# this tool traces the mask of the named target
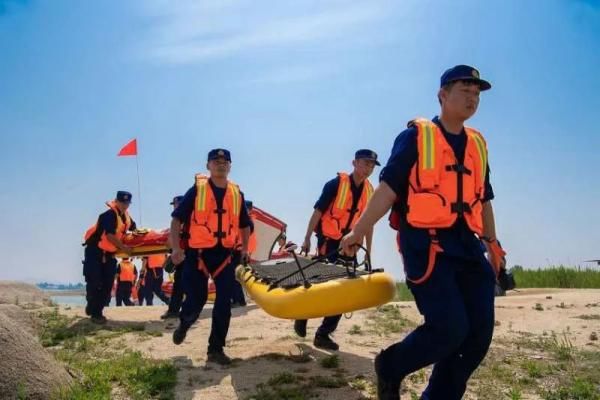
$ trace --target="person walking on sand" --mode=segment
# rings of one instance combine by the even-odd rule
[[[180,314],[180,323],[173,333],[173,343],[178,345],[183,342],[189,329],[198,318],[206,302],[208,294],[208,277],[212,277],[216,287],[216,299],[213,307],[211,331],[208,342],[207,361],[225,365],[230,364],[231,360],[224,352],[225,345],[231,317],[231,300],[235,277],[236,264],[233,255],[239,236],[241,240],[241,262],[248,262],[248,242],[250,234],[250,219],[245,204],[243,195],[238,185],[227,179],[232,165],[230,153],[227,149],[213,149],[208,154],[207,168],[211,176],[196,175],[196,184],[187,191],[179,207],[172,212],[171,233],[171,242],[173,246],[172,259],[175,264],[183,263],[183,275],[185,299]],[[188,246],[184,251],[178,242],[183,222],[188,233]]]
[[[307,255],[310,250],[312,233],[315,232],[317,237],[317,248],[319,256],[328,256],[328,262],[337,262],[339,255],[337,251],[341,239],[354,225],[364,210],[373,192],[373,188],[368,178],[372,173],[376,165],[380,165],[375,152],[368,149],[362,149],[355,152],[355,156],[352,162],[353,170],[350,174],[341,171],[336,177],[325,184],[320,197],[316,203],[311,217],[309,221],[302,249]],[[316,332],[313,343],[315,347],[330,350],[339,350],[339,345],[329,337],[337,328],[341,315],[325,316]],[[299,337],[306,337],[307,320],[295,320],[294,325],[294,330]],[[366,241],[367,249],[370,253],[373,229],[366,233]]]
[[[398,246],[402,254],[407,284],[425,321],[401,341],[393,344],[376,356],[375,367],[379,399],[391,400],[398,399],[402,380],[408,375],[429,365],[434,365],[428,385],[420,398],[426,400],[457,400],[462,398],[469,378],[484,358],[491,342],[494,325],[494,289],[497,271],[502,267],[502,251],[498,244],[491,200],[495,197],[490,183],[487,146],[482,134],[476,130],[463,125],[477,111],[481,92],[490,89],[491,85],[480,77],[478,69],[465,65],[458,65],[442,73],[438,96],[442,113],[431,120],[419,119],[410,121],[407,129],[396,138],[390,157],[380,176],[380,183],[364,213],[351,232],[341,240],[344,253],[353,254],[355,246],[382,216],[391,208],[390,224],[398,233]],[[488,262],[480,245],[481,238],[491,254]]]
[[[132,197],[131,193],[124,191],[118,191],[114,200],[106,204],[110,209],[99,215],[97,222],[86,231],[84,238],[85,253],[83,264],[83,272],[86,282],[86,296],[87,304],[85,310],[86,314],[90,316],[92,322],[100,324],[106,323],[106,319],[103,315],[103,310],[112,290],[117,264],[115,256],[117,250],[127,254],[131,253],[131,249],[123,244],[122,240],[127,232],[135,230],[136,226],[128,212]]]

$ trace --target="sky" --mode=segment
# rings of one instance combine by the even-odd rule
[[[355,150],[366,147],[376,151],[384,163],[388,159],[394,139],[414,116],[433,117],[440,111],[436,96],[442,71],[456,64],[475,65],[494,88],[482,94],[478,113],[467,123],[482,131],[488,142],[498,237],[508,253],[508,263],[536,267],[560,264],[579,265],[589,258],[600,258],[600,192],[597,119],[600,101],[600,0],[404,1],[295,0],[267,1],[238,0],[200,1],[134,0],[128,1],[0,0],[0,249],[2,256],[0,279],[60,282],[82,282],[82,236],[118,189],[130,190],[134,196],[131,213],[144,227],[163,228],[170,224],[170,199],[192,186],[194,173],[205,171],[207,151],[220,146],[232,151],[232,178],[256,205],[288,223],[288,238],[301,243],[314,204],[324,183],[341,171],[349,171]],[[392,232],[385,218],[375,227],[373,262],[400,278],[404,275]],[[141,197],[137,190],[136,158],[115,155],[132,138],[138,138]],[[371,180],[378,183],[378,169]]]

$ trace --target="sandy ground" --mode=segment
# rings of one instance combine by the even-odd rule
[[[206,362],[206,353],[212,307],[209,303],[181,346],[171,343],[171,333],[177,324],[177,320],[161,321],[159,317],[165,310],[165,306],[108,308],[105,313],[113,325],[135,322],[145,322],[145,331],[163,332],[161,336],[147,336],[143,338],[133,333],[125,334],[126,345],[156,359],[172,359],[179,368],[177,399],[229,399],[246,398],[256,390],[256,385],[279,373],[287,371],[295,374],[331,376],[334,371],[323,368],[317,361],[331,354],[313,347],[312,336],[320,321],[311,319],[307,339],[298,338],[294,334],[291,321],[270,317],[255,305],[234,309],[225,353],[237,359],[234,365],[226,368]],[[589,340],[591,332],[600,333],[600,319],[578,319],[582,315],[600,315],[600,290],[576,290],[532,289],[512,292],[507,297],[497,298],[495,338],[511,339],[526,332],[536,334],[569,332],[574,345],[580,348],[599,349],[597,343]],[[366,331],[374,310],[357,311],[350,319],[343,318],[334,339],[340,344],[340,365],[346,376],[363,376],[369,380],[373,380],[373,358],[381,349],[403,338],[410,330],[385,336],[365,332],[359,335],[349,333],[354,324]],[[319,389],[322,398],[346,400],[364,398],[364,394],[349,387],[338,389]],[[422,321],[413,302],[399,302],[402,316],[418,324]],[[293,355],[310,354],[311,361],[304,363],[295,362]],[[83,309],[70,308],[63,311],[68,314],[83,316]]]

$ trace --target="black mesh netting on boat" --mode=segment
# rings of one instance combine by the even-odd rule
[[[296,262],[293,260],[282,261],[274,264],[261,264],[251,265],[252,270],[255,277],[262,282],[277,287],[290,288],[304,285],[304,280]],[[345,278],[350,278],[369,274],[369,272],[361,270],[355,270],[351,266],[347,267],[328,263],[318,262],[302,270],[307,281],[312,284],[325,282],[336,279]],[[299,258],[299,263],[303,267],[313,262],[311,260]]]

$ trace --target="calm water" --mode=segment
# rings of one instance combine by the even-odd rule
[[[50,296],[51,300],[55,303],[60,305],[77,306],[84,306],[86,305],[86,301],[85,296],[79,295],[71,295],[65,296],[61,295],[59,296]]]

